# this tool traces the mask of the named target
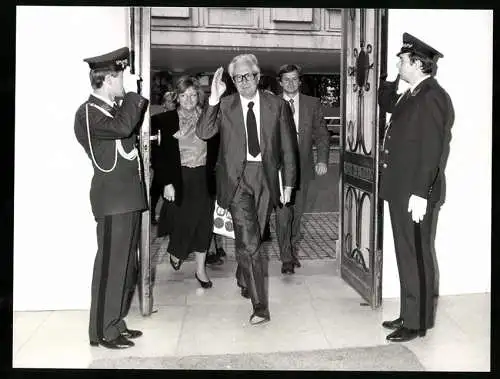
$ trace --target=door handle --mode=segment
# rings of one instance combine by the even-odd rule
[[[158,130],[157,134],[155,135],[151,135],[150,137],[150,141],[156,141],[157,145],[160,146],[161,144],[161,130]]]

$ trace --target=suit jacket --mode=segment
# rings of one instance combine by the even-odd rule
[[[239,93],[236,93],[222,98],[216,106],[209,105],[204,109],[197,126],[197,135],[203,139],[212,138],[218,131],[220,134],[220,144],[218,157],[216,165],[217,200],[221,207],[227,209],[232,201],[245,167],[246,161],[246,137],[244,117]],[[276,207],[279,203],[280,192],[278,174],[279,170],[282,170],[283,185],[293,187],[297,185],[298,157],[298,149],[292,114],[289,107],[283,99],[277,96],[259,91],[260,101],[260,118],[260,145],[264,172],[270,191],[272,202]]]
[[[151,119],[151,129],[155,131],[161,130],[161,144],[155,148],[155,158],[153,167],[155,178],[162,187],[172,183],[176,192],[175,203],[179,206],[182,202],[183,185],[182,181],[180,152],[178,139],[172,136],[179,130],[179,119],[177,111],[173,110],[154,115]],[[207,185],[211,196],[215,197],[215,164],[217,157],[219,140],[217,135],[207,141],[207,158],[206,162],[207,176]]]
[[[383,111],[392,113],[390,125],[386,132],[383,149],[381,151],[380,197],[387,200],[402,200],[409,199],[410,195],[414,194],[427,199],[432,203],[436,203],[441,200],[444,177],[443,172],[451,135],[451,130],[454,120],[454,109],[449,95],[438,83],[435,78],[431,77],[421,82],[415,89],[413,93],[401,99],[398,104],[397,84],[390,82],[382,83],[379,92],[379,105]]]
[[[126,153],[130,152],[135,146],[137,131],[148,103],[146,99],[135,93],[126,93],[121,106],[116,110],[100,99],[91,95],[88,100],[79,107],[75,116],[74,131],[77,139],[91,160],[94,170],[90,192],[90,198],[93,214],[97,217],[147,209],[147,200],[144,185],[140,178],[138,163],[136,159],[129,161],[116,152],[115,140],[119,139]],[[103,172],[97,168],[91,158],[88,140],[86,117],[86,105],[90,103],[95,104],[109,112],[113,117],[108,116],[100,110],[92,106],[88,105],[88,117],[91,143],[94,156],[97,163],[102,169],[107,170],[112,168],[116,159],[116,166],[111,172]]]
[[[300,167],[300,177],[299,183],[309,181],[315,177],[314,165],[313,142],[317,145],[317,161],[328,164],[329,154],[329,135],[323,115],[319,98],[308,96],[303,94],[299,94],[299,121],[298,132],[299,138],[298,143],[299,147]]]

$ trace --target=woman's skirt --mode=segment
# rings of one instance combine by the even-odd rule
[[[214,200],[210,197],[207,185],[206,166],[202,166],[191,168],[182,166],[181,170],[183,185],[182,201],[180,205],[176,205],[174,202],[164,201],[160,214],[158,226],[158,236],[170,235],[169,245],[166,251],[180,259],[186,259],[192,251],[204,252],[208,249],[213,229],[213,220]]]

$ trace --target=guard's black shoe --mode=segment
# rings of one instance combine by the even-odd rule
[[[121,335],[129,339],[134,339],[142,336],[143,335],[142,331],[129,329],[124,330],[126,331],[121,332]]]
[[[413,329],[409,329],[404,327],[400,327],[386,337],[387,340],[393,342],[406,342],[414,339],[418,337],[422,337],[426,335],[426,331],[425,329],[419,330]]]
[[[93,346],[99,346],[99,345],[109,349],[124,349],[129,348],[134,346],[135,344],[122,335],[119,335],[118,337],[112,340],[108,340],[102,339],[99,341],[90,341],[90,345]]]
[[[388,329],[395,330],[400,328],[403,327],[403,319],[400,317],[396,319],[391,321],[384,321],[382,324],[382,326]]]

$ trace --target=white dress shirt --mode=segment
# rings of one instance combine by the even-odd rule
[[[294,111],[293,117],[297,134],[297,139],[299,135],[299,94],[298,92],[295,96],[291,97],[285,94],[283,94],[283,99],[289,103],[289,99],[293,99],[293,104],[295,112]]]
[[[251,161],[262,162],[262,155],[260,152],[255,158],[250,154],[248,150],[248,136],[247,132],[246,121],[248,109],[248,103],[252,101],[254,102],[253,111],[255,115],[257,128],[257,134],[260,146],[261,133],[260,132],[260,96],[258,90],[252,99],[246,99],[240,95],[240,99],[242,108],[243,115],[246,139],[246,153],[247,161]],[[214,106],[218,104],[210,95],[209,100],[209,105]]]
[[[253,108],[252,108],[255,115],[257,128],[257,134],[260,146],[261,133],[260,132],[261,125],[260,124],[260,96],[258,90],[255,95],[252,99],[247,99],[241,96],[240,97],[244,119],[246,140],[247,141],[246,145],[246,149],[247,161],[253,161],[262,162],[262,155],[260,152],[255,158],[250,154],[248,150],[248,141],[247,126],[246,128],[247,122],[247,118],[248,106],[249,102],[253,101],[254,103]]]

